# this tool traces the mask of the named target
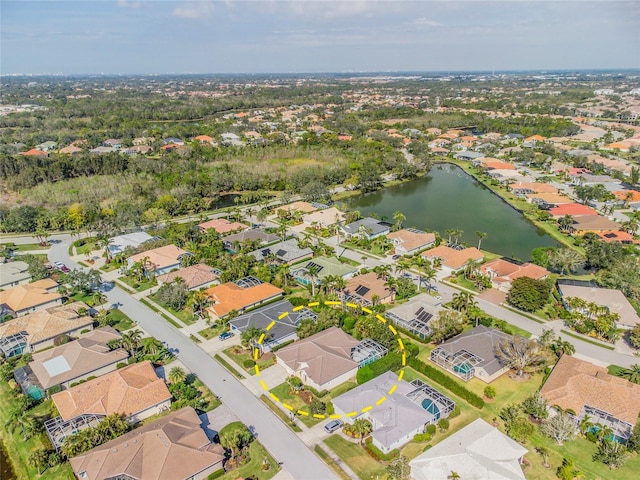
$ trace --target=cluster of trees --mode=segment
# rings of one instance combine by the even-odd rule
[[[610,312],[608,308],[600,306],[592,302],[588,302],[580,298],[570,297],[565,300],[570,310],[568,317],[565,320],[568,326],[583,334],[595,336],[613,343],[621,337],[621,331],[615,326],[620,319],[619,313]]]
[[[531,312],[538,310],[544,307],[549,300],[552,288],[552,284],[546,280],[538,280],[528,277],[519,277],[513,281],[506,300],[512,305],[521,310]]]

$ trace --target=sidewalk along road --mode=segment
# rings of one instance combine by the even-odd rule
[[[104,293],[110,304],[114,304],[133,320],[137,321],[144,330],[159,340],[167,342],[170,348],[178,350],[178,358],[213,392],[220,397],[222,401],[241,421],[255,430],[258,439],[284,468],[297,480],[315,480],[336,479],[335,474],[277,417],[258,399],[209,355],[153,311],[116,286]],[[50,261],[61,261],[71,268],[82,269],[68,255],[68,241],[52,245],[49,255]]]

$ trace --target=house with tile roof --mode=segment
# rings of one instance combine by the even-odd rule
[[[30,150],[23,152],[20,153],[20,155],[27,156],[37,156],[48,157],[48,153],[44,151],[36,149],[30,149]]]
[[[277,214],[281,211],[288,213],[296,211],[300,212],[304,214],[313,212],[318,210],[318,207],[308,202],[301,201],[297,201],[283,206],[280,206],[275,209],[275,213]]]
[[[159,285],[173,282],[180,278],[189,290],[193,290],[208,287],[218,281],[221,271],[202,263],[200,263],[181,269],[172,271],[166,274],[161,275],[156,278]]]
[[[388,223],[369,217],[363,218],[349,224],[340,226],[343,232],[347,237],[357,237],[364,238],[371,240],[380,236],[385,235],[391,232],[392,225]]]
[[[495,480],[526,480],[521,465],[528,450],[480,418],[476,420],[417,456],[410,462],[411,472],[411,478],[415,480],[446,480],[454,472],[458,473],[460,479]]]
[[[290,272],[292,277],[299,283],[303,285],[310,285],[312,281],[317,285],[321,284],[323,280],[328,276],[336,276],[344,279],[348,279],[352,277],[357,273],[358,269],[350,264],[340,262],[336,257],[315,257],[315,258],[291,267]],[[315,273],[314,279],[308,274],[312,269]]]
[[[595,233],[612,230],[619,230],[621,225],[617,222],[610,220],[606,217],[599,215],[583,215],[575,218],[570,228],[572,232],[577,235],[582,235],[589,232]]]
[[[57,305],[62,304],[62,296],[57,291],[59,286],[53,279],[43,279],[35,282],[16,286],[0,292],[0,314],[4,315],[8,314],[16,316],[20,316]]]
[[[423,433],[426,425],[437,423],[438,419],[448,417],[455,407],[455,403],[439,391],[418,379],[410,383],[399,379],[395,373],[388,371],[357,387],[337,397],[333,401],[336,414],[340,414],[347,422],[352,423],[359,418],[367,419],[372,423],[373,429],[371,435],[375,446],[385,453],[401,447],[410,441],[415,434]],[[388,394],[393,390],[393,395]]]
[[[598,215],[598,212],[592,208],[586,205],[577,203],[569,203],[567,204],[559,205],[550,209],[549,212],[553,218],[561,218],[567,215],[574,217],[585,216],[589,216]]]
[[[156,480],[205,480],[214,472],[221,469],[225,457],[223,448],[218,444],[212,443],[201,426],[201,420],[193,408],[185,407],[140,427],[117,438],[70,459],[70,463],[76,478],[86,480],[97,480],[117,478]]]
[[[622,378],[610,375],[607,369],[568,355],[563,355],[556,364],[541,389],[539,394],[547,401],[550,406],[556,406],[569,413],[574,417],[577,426],[584,417],[589,416],[589,421],[593,424],[598,424],[611,428],[614,435],[624,441],[629,437],[640,413],[640,386]]]
[[[279,298],[284,295],[284,291],[268,283],[262,281],[254,277],[249,276],[235,281],[226,283],[209,288],[205,292],[213,303],[205,310],[212,319],[218,319],[226,316],[233,311],[241,313],[248,309],[256,307],[260,305]]]
[[[395,296],[394,291],[386,285],[386,281],[375,272],[369,272],[367,273],[353,277],[348,280],[341,296],[346,303],[352,302],[359,305],[370,306],[374,304],[374,300],[379,304],[393,303]]]
[[[395,248],[394,253],[400,255],[412,255],[435,244],[436,241],[436,237],[434,233],[429,233],[419,230],[411,228],[401,229],[387,234],[387,238],[391,241]]]
[[[79,336],[83,330],[93,330],[93,319],[87,314],[81,315],[82,310],[88,313],[89,307],[80,301],[68,304],[52,306],[17,318],[0,324],[0,350],[6,358],[26,352],[32,352],[53,346],[55,338],[60,335]]]
[[[19,285],[27,284],[32,279],[31,275],[28,271],[28,263],[21,261],[11,261],[4,263],[0,263],[0,289],[5,289]]]
[[[329,208],[309,213],[303,216],[303,220],[304,224],[311,227],[326,228],[341,222],[344,222],[345,218],[345,214],[333,206]]]
[[[508,339],[509,335],[495,329],[480,325],[476,327],[442,343],[430,353],[431,361],[467,382],[474,376],[488,384],[509,370],[508,366],[503,364],[501,359],[495,353],[496,348],[503,340]]]
[[[204,233],[211,229],[215,230],[218,234],[222,235],[226,234],[240,231],[245,230],[250,227],[246,225],[238,222],[230,222],[229,220],[220,218],[221,219],[214,219],[201,223],[197,225],[201,232]]]
[[[390,309],[385,313],[385,317],[396,325],[423,339],[427,338],[432,333],[428,323],[442,310],[441,300],[426,293],[421,293],[405,302]]]
[[[124,415],[131,423],[135,423],[170,408],[172,396],[163,379],[158,377],[153,366],[149,360],[127,366],[52,395],[52,399],[63,421],[67,421],[81,415],[90,414],[106,416],[116,413]]]
[[[281,238],[275,233],[268,233],[262,228],[254,228],[225,236],[222,240],[226,249],[232,253],[236,253],[238,246],[246,242],[256,242],[262,245],[274,242]]]
[[[524,195],[527,200],[527,202],[542,205],[555,206],[574,203],[574,200],[562,194],[558,193],[533,193],[531,194],[526,194]]]
[[[192,254],[174,245],[167,245],[154,249],[145,251],[129,257],[128,264],[129,269],[135,263],[145,261],[147,271],[157,276],[167,273],[180,267],[182,258]]]
[[[508,185],[508,187],[514,194],[518,196],[523,197],[528,194],[541,193],[556,193],[559,191],[555,187],[547,183],[535,182],[519,182]]]
[[[339,328],[335,327],[330,328],[280,349],[276,353],[277,363],[283,367],[289,375],[294,375],[300,378],[305,385],[309,385],[318,390],[328,390],[347,381],[355,376],[359,365],[351,356],[352,349],[358,345],[359,341],[349,335]]]
[[[124,349],[111,350],[107,345],[109,341],[121,338],[120,334],[111,327],[103,327],[91,331],[76,340],[51,349],[33,354],[33,361],[28,364],[28,369],[32,372],[41,388],[47,390],[54,386],[60,385],[64,388],[69,388],[72,383],[86,379],[91,376],[99,376],[115,370],[118,363],[125,362],[129,355]],[[25,372],[28,377],[30,372]]]
[[[431,249],[427,250],[421,253],[424,258],[433,261],[434,259],[438,259],[442,262],[442,266],[453,273],[462,269],[470,261],[479,262],[484,259],[484,255],[481,251],[474,247],[465,248],[460,250],[449,247],[445,245],[441,245]]]
[[[492,287],[502,291],[508,292],[514,280],[521,277],[528,277],[538,280],[542,280],[549,277],[550,273],[546,268],[530,263],[520,263],[504,258],[500,258],[488,262],[480,266],[480,271],[485,275],[489,276],[492,283]]]

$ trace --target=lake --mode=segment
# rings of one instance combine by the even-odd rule
[[[460,239],[471,246],[477,246],[478,238],[475,232],[480,231],[488,234],[482,241],[481,248],[501,255],[523,260],[529,260],[532,250],[537,247],[558,246],[556,242],[501,199],[458,167],[451,164],[436,164],[427,176],[402,184],[345,200],[344,208],[360,211],[363,216],[375,215],[379,218],[393,223],[392,215],[396,211],[400,211],[407,217],[403,226],[439,232],[443,238],[447,238],[445,231],[449,229],[460,229],[464,232]]]

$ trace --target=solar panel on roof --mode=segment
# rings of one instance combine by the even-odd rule
[[[357,294],[362,297],[364,297],[370,290],[369,288],[362,285],[359,285],[355,290],[356,294]]]
[[[309,262],[307,265],[307,269],[310,270],[315,270],[317,274],[318,273],[321,272],[324,268],[323,266],[319,265],[314,262]]]
[[[421,313],[417,315],[417,319],[423,322],[426,322],[430,320],[433,316],[431,313],[424,311],[421,312]]]
[[[425,310],[423,309],[425,308],[421,307],[416,311],[415,315],[417,316],[422,312]]]
[[[276,253],[276,255],[280,257],[284,257],[287,253],[288,252],[282,249],[279,249]]]

